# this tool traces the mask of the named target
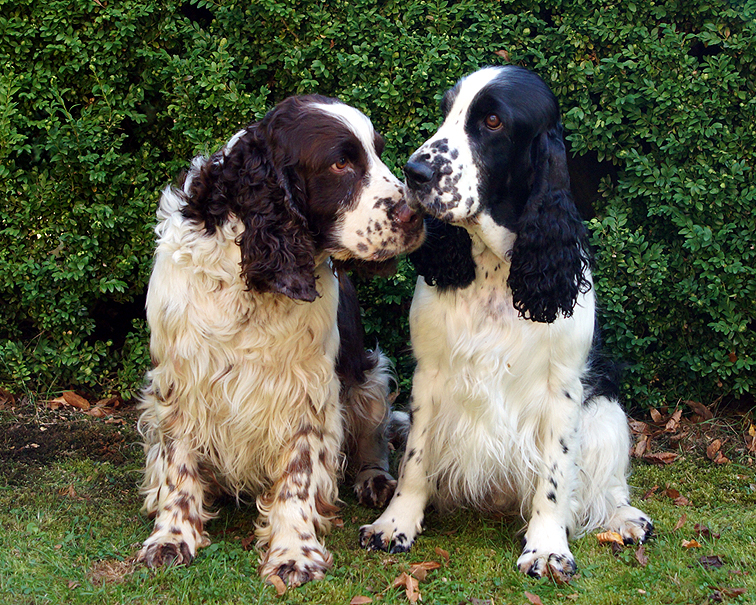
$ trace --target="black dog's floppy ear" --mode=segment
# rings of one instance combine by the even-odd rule
[[[230,149],[225,148],[212,155],[191,181],[183,214],[186,218],[203,224],[208,234],[213,235],[232,214],[244,224],[244,231],[236,238],[241,252],[241,273],[248,290],[283,294],[295,300],[314,301],[317,295],[314,272],[314,243],[301,213],[294,210],[294,201],[291,196],[292,188],[274,166],[267,142],[261,132],[260,123],[250,126],[236,137]]]
[[[560,313],[567,317],[571,316],[579,294],[587,292],[591,286],[585,274],[590,265],[587,231],[571,198],[564,145],[562,138],[561,123],[555,128],[542,133],[532,142],[531,155],[533,170],[533,185],[518,225],[516,238],[512,252],[512,261],[508,283],[513,295],[513,304],[523,318],[550,324]]]
[[[436,286],[442,290],[448,288],[466,288],[475,278],[475,263],[472,256],[472,242],[468,233],[464,228],[448,224],[435,218],[425,218],[426,236],[425,243],[417,250],[409,255],[410,260],[419,275],[423,276],[426,283],[431,286]]]

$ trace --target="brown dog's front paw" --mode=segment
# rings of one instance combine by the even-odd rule
[[[372,469],[361,471],[357,476],[354,486],[355,493],[360,504],[372,508],[383,508],[391,498],[396,488],[397,482],[390,474],[382,470]]]
[[[187,565],[191,563],[194,557],[189,546],[185,541],[173,542],[162,543],[156,542],[143,547],[137,556],[137,561],[142,563],[151,568],[175,565]]]
[[[303,545],[297,548],[287,548],[279,547],[270,549],[264,556],[260,569],[261,578],[267,579],[274,575],[280,577],[288,587],[294,587],[299,586],[313,580],[318,580],[324,578],[326,572],[332,565],[332,557],[328,551],[316,542],[312,545]]]

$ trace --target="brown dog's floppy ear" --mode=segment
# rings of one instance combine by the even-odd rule
[[[244,230],[237,239],[241,252],[241,274],[249,290],[283,294],[295,300],[313,301],[317,296],[314,272],[314,244],[303,215],[297,210],[292,194],[293,188],[284,175],[275,168],[267,142],[262,135],[259,124],[252,124],[237,138],[231,148],[218,151],[206,162],[192,182],[184,214],[188,218],[204,223],[206,231],[211,234],[233,213],[244,224]]]
[[[508,283],[513,295],[514,305],[523,317],[539,322],[552,323],[560,313],[567,317],[571,316],[579,294],[591,289],[586,274],[590,261],[587,231],[571,198],[561,123],[554,128],[540,134],[532,141],[531,156],[534,178],[532,188],[517,227],[517,235],[512,252],[512,261]]]
[[[296,193],[287,176],[274,166],[268,146],[255,125],[248,130],[248,134],[235,145],[227,159],[237,165],[234,176],[238,180],[236,204],[245,228],[238,241],[242,254],[242,274],[250,290],[281,293],[293,299],[313,302],[317,296],[315,282],[314,243],[308,229],[305,218],[299,210],[293,197]]]

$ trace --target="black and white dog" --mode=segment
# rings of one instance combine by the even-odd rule
[[[511,66],[482,69],[461,80],[443,99],[444,125],[412,155],[405,168],[409,201],[429,214],[427,243],[412,257],[420,275],[410,312],[411,338],[418,365],[414,377],[410,430],[396,491],[386,511],[372,524],[361,528],[362,547],[400,552],[409,550],[420,530],[426,505],[450,506],[469,505],[485,510],[519,507],[528,522],[518,568],[531,576],[544,576],[550,568],[567,576],[577,569],[567,540],[600,526],[620,533],[626,542],[643,542],[654,529],[647,515],[630,505],[626,477],[629,465],[629,430],[609,364],[598,352],[587,232],[572,201],[557,100],[544,82],[527,69]]]

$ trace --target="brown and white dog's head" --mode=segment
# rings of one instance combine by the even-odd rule
[[[317,295],[314,273],[316,259],[328,254],[337,260],[380,263],[419,247],[424,235],[422,220],[406,205],[403,186],[380,159],[384,143],[366,116],[356,109],[331,98],[312,95],[285,99],[261,120],[236,134],[227,145],[189,175],[185,188],[187,203],[183,211],[186,217],[203,223],[210,234],[232,214],[243,222],[245,229],[239,239],[242,255],[242,274],[250,290],[281,293],[294,299],[312,301]]]

